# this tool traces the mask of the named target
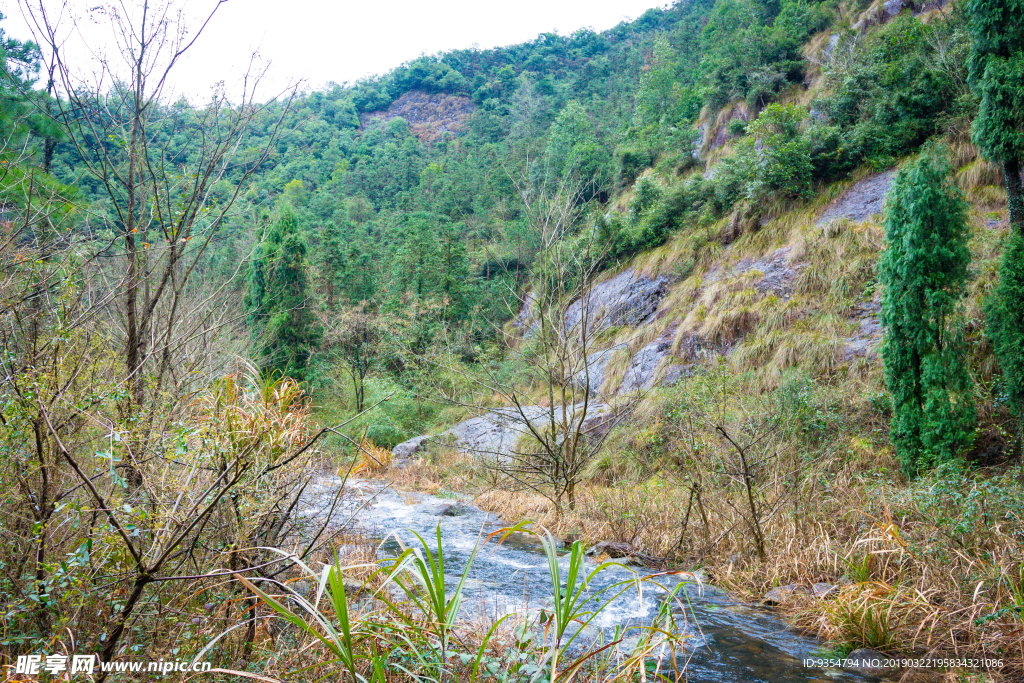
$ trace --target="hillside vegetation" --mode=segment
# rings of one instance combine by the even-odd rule
[[[0,34],[0,233],[1,434],[0,659],[55,649],[68,632],[110,661],[129,652],[188,659],[201,652],[224,667],[280,677],[345,670],[354,680],[405,680],[411,661],[430,661],[432,679],[475,678],[478,666],[447,664],[450,652],[482,654],[489,643],[438,618],[426,626],[393,605],[358,625],[360,636],[312,651],[314,625],[282,632],[260,620],[277,608],[260,582],[300,580],[299,568],[365,544],[298,512],[317,471],[388,479],[397,487],[465,498],[513,523],[530,519],[562,537],[656,564],[696,570],[743,600],[769,599],[794,626],[822,638],[837,655],[865,647],[896,655],[991,658],[999,667],[914,670],[913,680],[1015,680],[1024,674],[1024,475],[1021,469],[1024,336],[1021,169],[1024,152],[1024,8],[1018,0],[682,0],[604,32],[546,33],[523,45],[422,56],[382,76],[265,102],[220,92],[208,104],[164,101],[152,62],[127,52],[131,81],[94,88],[49,48],[45,20],[35,44]],[[140,36],[177,36],[168,23],[142,22]],[[363,586],[380,586],[383,575],[358,566]]]

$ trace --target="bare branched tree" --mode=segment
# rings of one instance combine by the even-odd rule
[[[85,72],[65,53],[67,24],[78,19],[67,14],[67,6],[38,1],[22,3],[23,10],[46,54],[47,69],[53,76],[58,96],[48,112],[76,151],[86,172],[100,182],[108,199],[103,209],[89,217],[94,229],[117,237],[116,250],[104,254],[107,272],[115,275],[108,291],[115,293],[117,305],[105,309],[123,345],[124,380],[128,388],[122,409],[127,419],[137,423],[135,456],[140,456],[152,427],[156,403],[164,396],[175,365],[183,358],[187,347],[219,317],[209,304],[215,296],[190,296],[189,284],[254,173],[268,157],[295,91],[286,96],[284,106],[257,103],[255,94],[263,74],[252,60],[236,101],[231,101],[222,86],[204,107],[168,106],[171,72],[203,32],[223,0],[218,1],[196,30],[191,30],[181,7],[174,0],[144,1],[133,7],[111,2],[88,10],[110,24],[117,49],[112,57],[100,56],[95,71]],[[250,126],[260,118],[270,119],[268,132],[256,147],[248,147]],[[137,462],[130,472],[132,485],[141,485],[141,468]]]
[[[499,448],[484,446],[470,447],[491,471],[501,477],[506,485],[532,490],[550,499],[558,515],[575,508],[577,489],[589,464],[603,447],[609,431],[629,410],[637,397],[622,397],[613,409],[599,401],[588,361],[602,328],[597,322],[598,308],[592,300],[593,283],[605,256],[592,229],[579,227],[586,210],[582,181],[570,174],[557,182],[535,184],[511,174],[540,249],[531,269],[533,288],[526,293],[516,292],[510,302],[512,311],[523,310],[519,321],[525,332],[523,342],[514,351],[520,375],[511,381],[485,370],[471,377],[482,399],[470,404],[449,394],[446,400],[463,403],[507,433]],[[540,406],[525,397],[535,395],[539,388],[545,394]],[[503,405],[493,408],[493,397]]]
[[[328,312],[321,313],[319,317],[324,330],[323,341],[321,351],[335,356],[344,363],[352,383],[356,412],[362,412],[365,404],[365,385],[367,376],[375,366],[384,341],[384,323],[377,317],[364,311],[357,307],[346,311],[339,315]]]

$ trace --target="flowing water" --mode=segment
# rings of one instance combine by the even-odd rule
[[[723,592],[705,584],[688,581],[684,587],[691,605],[686,609],[689,654],[685,680],[696,682],[753,682],[789,683],[871,681],[878,679],[849,670],[806,668],[801,659],[821,655],[820,644],[791,631],[765,608],[736,602]],[[418,545],[414,530],[436,551],[436,527],[440,524],[448,582],[454,587],[480,538],[505,526],[496,516],[462,504],[456,516],[439,516],[439,508],[454,501],[423,494],[399,493],[378,482],[350,480],[333,516],[339,521],[350,520],[368,536],[385,540],[380,551],[391,555],[401,552],[396,533],[405,545]],[[528,534],[516,534],[499,546],[493,540],[477,554],[464,589],[463,616],[499,616],[510,611],[536,610],[550,606],[552,588],[548,564],[538,541]],[[616,627],[648,623],[658,610],[657,590],[646,589],[641,600],[633,589],[614,600],[593,624],[610,632]],[[342,481],[335,477],[323,477],[313,492],[306,515],[323,518]],[[630,569],[614,567],[599,574],[591,588],[595,590],[632,576]],[[668,576],[661,582],[672,587],[682,580],[680,576]],[[587,559],[588,571],[597,564]],[[636,571],[645,574],[649,571],[637,566]]]

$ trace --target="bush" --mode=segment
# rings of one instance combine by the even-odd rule
[[[833,52],[845,53],[852,42],[855,48],[850,59],[836,59],[823,67],[823,75],[831,94],[814,102],[812,106],[824,123],[839,127],[841,142],[838,146],[837,168],[822,167],[823,177],[839,177],[844,167],[853,167],[865,161],[877,169],[887,168],[939,131],[946,111],[963,106],[958,101],[962,94],[955,70],[942,66],[949,61],[938,58],[935,45],[942,43],[949,54],[955,54],[967,39],[966,34],[956,29],[963,21],[955,10],[952,17],[936,26],[926,26],[907,12],[865,38],[847,34]]]
[[[811,191],[812,169],[810,143],[807,136],[801,134],[801,125],[807,115],[807,111],[794,105],[782,105],[769,105],[748,127],[748,135],[738,143],[734,164],[746,196],[753,203],[767,201],[777,197],[808,196]]]
[[[645,147],[631,146],[619,148],[616,153],[616,180],[618,185],[622,187],[633,184],[642,172],[653,164],[656,158],[656,150]]]

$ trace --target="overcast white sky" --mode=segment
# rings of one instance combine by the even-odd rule
[[[267,87],[281,90],[291,81],[304,78],[310,90],[331,82],[351,82],[368,75],[380,74],[416,56],[477,45],[486,48],[523,42],[552,29],[564,35],[586,26],[599,31],[612,27],[624,19],[638,17],[650,7],[664,6],[666,0],[557,0],[371,0],[367,2],[316,0],[229,0],[221,6],[187,59],[175,70],[175,90],[189,96],[203,97],[212,84],[223,79],[231,88],[254,50],[270,63]],[[78,19],[76,32],[92,51],[110,44],[110,23],[84,20],[86,8],[100,4],[95,0],[66,0]],[[13,0],[3,0],[4,28],[11,37],[29,38],[28,25]],[[195,16],[207,13],[215,3],[211,0],[183,0],[178,3]],[[88,52],[82,45],[72,42],[68,48],[80,54]],[[43,0],[50,8],[57,8],[63,0]],[[138,4],[139,0],[123,0],[126,5]],[[35,4],[39,0],[18,0]]]

